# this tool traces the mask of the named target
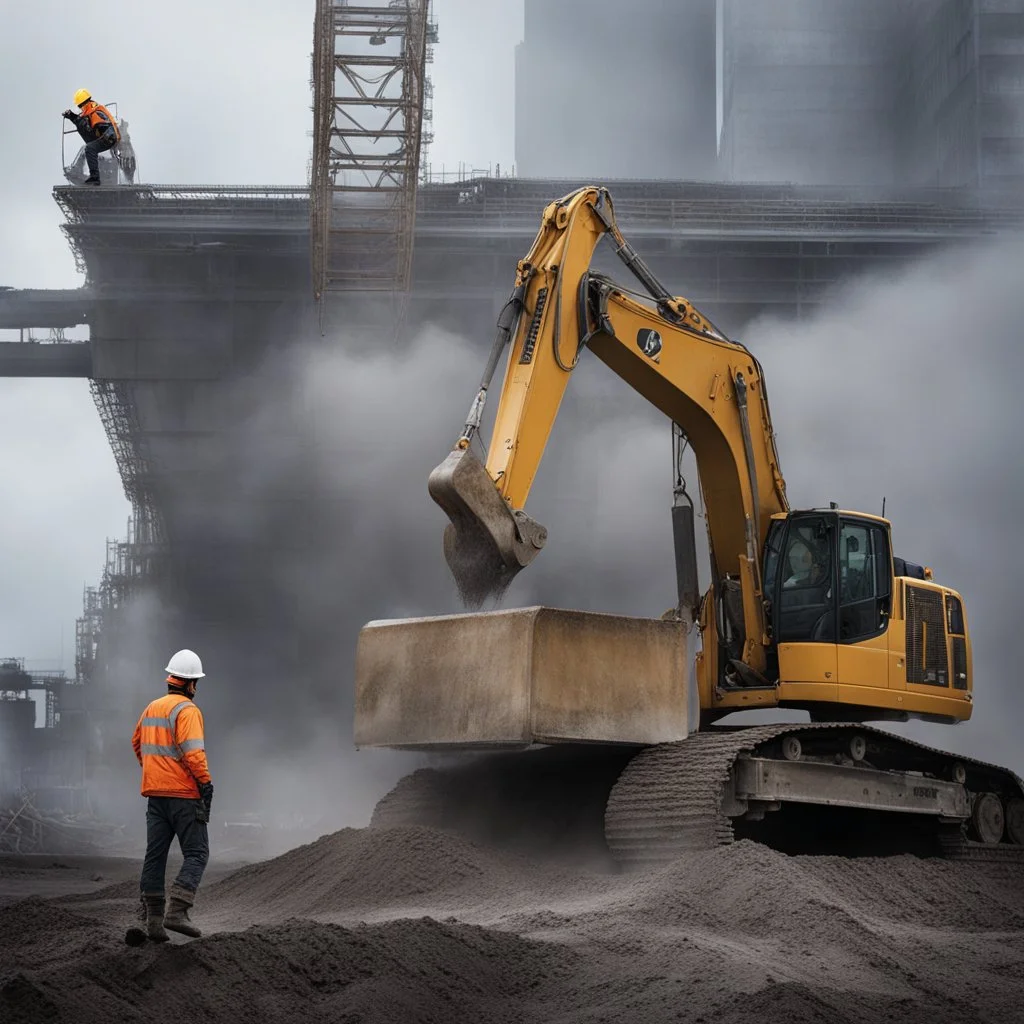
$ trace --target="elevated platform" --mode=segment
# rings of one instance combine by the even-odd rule
[[[105,379],[220,378],[237,370],[237,359],[257,355],[263,334],[275,345],[278,327],[294,335],[312,323],[308,192],[303,187],[145,186],[92,189],[58,186],[53,193],[67,220],[63,227],[87,284],[84,289],[57,291],[0,289],[0,327],[60,328],[89,323],[94,344],[94,375]],[[740,185],[663,181],[608,181],[623,228],[668,287],[680,291],[733,333],[766,309],[798,317],[839,282],[866,269],[904,262],[936,247],[969,241],[1024,226],[1024,203],[1016,194],[943,189],[893,193],[775,185]],[[483,179],[422,187],[419,193],[409,321],[429,319],[465,332],[479,325],[485,337],[520,256],[537,229],[542,205],[577,186],[572,180]],[[37,364],[11,351],[0,364],[0,373],[14,375]],[[186,346],[184,324],[199,317],[204,322],[203,337]],[[359,323],[359,299],[345,296],[345,321]],[[217,341],[227,331],[238,343]]]

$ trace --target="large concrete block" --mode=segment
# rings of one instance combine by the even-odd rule
[[[681,623],[535,607],[487,613],[371,622],[360,633],[356,658],[355,744],[410,749],[501,748],[560,742],[651,744],[679,740],[687,736],[686,635]]]

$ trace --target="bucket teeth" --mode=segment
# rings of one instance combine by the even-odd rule
[[[444,533],[444,554],[464,602],[471,607],[480,607],[488,598],[500,598],[518,572],[533,560],[546,541],[546,530],[524,512],[511,509],[501,496],[483,464],[470,450],[456,449],[429,475],[428,486],[430,495],[449,517],[450,523]]]

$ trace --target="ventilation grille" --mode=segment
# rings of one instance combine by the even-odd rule
[[[906,585],[906,634],[907,682],[948,687],[948,665],[942,594],[925,588]]]

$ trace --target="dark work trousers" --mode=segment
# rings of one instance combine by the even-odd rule
[[[173,839],[177,836],[184,860],[174,884],[194,893],[198,887],[209,859],[209,844],[207,824],[196,821],[197,800],[156,796],[148,798],[147,819],[147,848],[142,871],[140,887],[142,893],[164,893],[167,856]]]
[[[98,155],[112,148],[116,143],[116,137],[112,131],[108,131],[105,135],[87,142],[85,146],[85,155],[89,171],[90,177],[99,178],[99,164]]]

